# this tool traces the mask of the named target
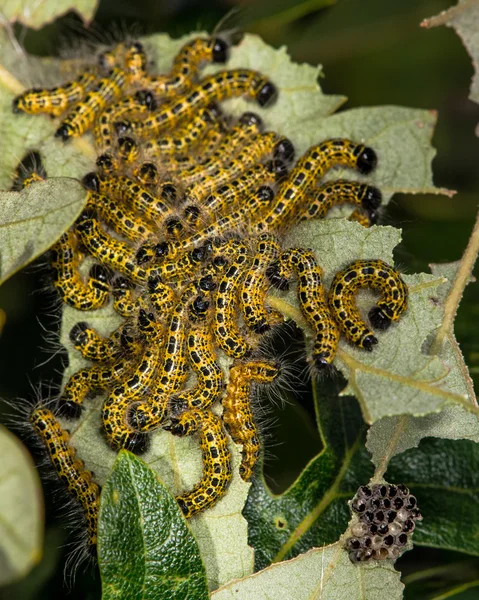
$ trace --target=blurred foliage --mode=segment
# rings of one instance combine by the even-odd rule
[[[439,120],[433,142],[439,153],[433,163],[436,185],[456,189],[459,193],[452,199],[436,196],[396,196],[383,216],[383,223],[390,223],[403,228],[403,242],[396,253],[396,261],[406,273],[427,269],[428,263],[453,261],[460,258],[472,228],[479,196],[479,171],[477,167],[479,140],[473,132],[479,119],[479,107],[467,99],[473,68],[461,41],[451,29],[441,27],[430,30],[421,29],[419,25],[424,18],[440,13],[452,3],[448,0],[340,0],[333,6],[329,0],[251,0],[247,1],[225,0],[135,0],[101,0],[93,29],[97,32],[106,31],[145,33],[165,31],[176,37],[191,30],[239,27],[262,35],[267,43],[278,46],[286,44],[293,59],[323,65],[326,78],[320,83],[326,93],[344,94],[350,98],[345,107],[393,104],[438,110]],[[0,306],[6,317],[0,347],[0,360],[3,375],[0,382],[0,397],[31,396],[32,383],[59,379],[62,362],[61,352],[51,351],[44,332],[55,330],[57,321],[49,295],[39,292],[44,286],[44,270],[32,267],[8,281],[0,290]],[[277,423],[268,442],[266,472],[276,491],[284,489],[320,449],[308,383],[304,381],[304,387],[291,396],[287,407],[271,408],[271,419]],[[401,558],[397,567],[403,571],[406,588],[405,600],[437,598],[468,581],[478,581],[479,562],[456,553],[417,548]],[[44,559],[24,581],[0,592],[0,598],[37,599],[60,597],[66,594],[63,584],[64,551],[57,549],[65,533],[47,512],[47,539]],[[479,377],[479,287],[474,285],[467,287],[456,321],[456,334],[477,386]],[[36,32],[16,25],[16,33],[28,51],[42,55],[57,54],[58,47],[81,35],[80,19],[71,14]],[[67,596],[72,600],[99,598],[100,578],[78,574],[74,591]],[[453,597],[462,600],[477,598],[477,587],[458,591]],[[288,451],[286,444],[294,438],[296,446],[295,455]]]

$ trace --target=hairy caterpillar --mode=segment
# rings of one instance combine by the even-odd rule
[[[42,441],[47,450],[51,464],[55,469],[59,479],[66,485],[69,491],[82,507],[88,529],[88,543],[92,546],[96,545],[97,539],[97,519],[100,496],[100,488],[93,480],[92,473],[85,469],[83,462],[75,456],[75,451],[68,441],[70,437],[67,431],[62,428],[55,416],[50,410],[38,404],[32,411],[29,420],[36,433]]]
[[[230,368],[230,377],[225,396],[222,402],[223,406],[223,420],[228,431],[235,443],[242,444],[242,459],[240,467],[240,475],[245,482],[250,480],[260,452],[260,442],[257,428],[250,405],[252,387],[254,383],[270,383],[278,376],[278,368],[274,364],[257,361],[256,362],[236,363]]]
[[[203,476],[201,482],[190,492],[179,495],[176,499],[185,517],[189,518],[213,505],[224,495],[232,477],[230,453],[228,449],[226,435],[223,430],[221,419],[210,411],[199,411],[195,410],[186,412],[176,419],[172,419],[172,423],[164,428],[176,435],[190,435],[198,431],[200,437],[203,465]]]
[[[388,328],[392,322],[396,322],[407,308],[408,302],[408,294],[407,287],[396,270],[380,260],[360,260],[353,263],[338,273],[333,280],[329,294],[329,305],[338,325],[348,340],[360,347],[370,351],[377,342],[377,338],[364,322],[354,302],[355,293],[361,288],[369,287],[382,293],[381,298],[369,313],[370,323],[377,329],[384,330]]]
[[[318,367],[328,366],[334,359],[339,339],[339,331],[330,313],[322,280],[322,270],[319,266],[313,253],[309,250],[298,248],[291,248],[280,255],[279,260],[268,268],[269,277],[272,283],[281,288],[286,288],[288,279],[295,273],[298,279],[298,297],[302,312],[315,334],[312,356],[315,363]]]

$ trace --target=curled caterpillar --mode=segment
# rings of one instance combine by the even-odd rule
[[[392,322],[397,321],[406,310],[408,305],[408,290],[398,271],[391,267],[381,260],[358,260],[336,274],[331,286],[329,294],[329,304],[332,313],[339,327],[349,341],[366,350],[371,351],[378,340],[363,320],[355,303],[355,295],[360,288],[369,287],[381,293],[381,298],[369,312],[369,318],[372,326],[380,330],[386,330]]]

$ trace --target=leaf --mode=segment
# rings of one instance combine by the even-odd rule
[[[469,441],[461,440],[457,441],[428,438],[421,441],[418,448],[409,450],[391,460],[387,470],[387,480],[393,482],[401,482],[408,486],[417,498],[419,507],[424,518],[415,531],[413,538],[414,544],[458,551],[478,556],[479,552],[478,538],[479,534],[479,444]]]
[[[377,567],[367,566],[359,566],[352,564],[346,551],[341,548],[339,543],[323,548],[312,550],[292,560],[274,565],[254,575],[239,581],[232,582],[212,594],[212,600],[268,600],[272,598],[279,600],[309,600],[315,598],[323,600],[383,600],[386,589],[389,600],[401,600],[404,587],[399,580],[399,574],[389,561]]]
[[[86,198],[85,192],[79,181],[63,178],[52,178],[45,182],[36,183],[19,192],[0,192],[0,284],[49,249],[62,233],[70,227],[83,209]]]
[[[244,511],[249,523],[249,542],[255,549],[255,566],[257,571],[275,562],[293,557],[312,548],[335,542],[346,529],[351,515],[346,501],[353,497],[358,487],[368,481],[373,473],[373,467],[364,448],[364,429],[359,408],[354,398],[337,396],[342,384],[334,377],[314,386],[315,410],[323,449],[305,468],[294,483],[282,495],[273,495],[262,477],[254,480]]]
[[[423,437],[428,436],[450,439],[466,439],[479,442],[479,419],[477,413],[470,413],[466,405],[451,405],[443,408],[440,412],[422,417],[415,417],[409,414],[379,420],[369,429],[367,446],[372,455],[372,460],[384,472],[391,457],[417,445]],[[472,383],[460,349],[452,331],[448,330],[444,343],[438,352],[438,357],[449,370],[447,378],[449,388],[455,393],[469,397],[472,405],[477,406]],[[446,283],[438,289],[435,295],[437,305],[442,310],[451,292],[453,283],[461,262],[442,265],[430,265],[434,275],[448,278]],[[428,347],[432,341],[428,338]]]
[[[0,469],[0,492],[2,500],[0,507],[0,586],[4,586],[24,577],[32,567],[39,563],[43,553],[43,502],[40,481],[31,457],[18,439],[4,427],[0,425],[0,454],[2,458]]]
[[[205,572],[196,542],[183,517],[174,499],[152,470],[148,468],[142,460],[125,451],[121,451],[114,464],[113,469],[102,491],[99,524],[98,555],[103,587],[103,600],[118,598],[168,600],[179,600],[184,598],[209,599]]]
[[[458,4],[454,6],[434,17],[423,20],[420,26],[428,28],[443,25],[454,28],[456,32],[462,40],[465,47],[471,57],[475,73],[472,79],[469,98],[474,102],[479,103],[479,31],[479,0],[459,0]],[[479,135],[479,125],[476,129],[476,135]]]
[[[97,0],[43,0],[39,3],[38,0],[5,0],[2,4],[2,17],[11,22],[18,21],[29,27],[38,29],[70,11],[73,10],[82,18],[84,22],[88,23],[92,20],[97,7]]]

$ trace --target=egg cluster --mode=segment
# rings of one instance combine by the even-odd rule
[[[379,560],[398,558],[408,543],[415,528],[416,522],[422,520],[422,516],[418,508],[416,499],[405,485],[386,485],[375,484],[371,486],[364,486],[360,487],[351,503],[351,509],[359,516],[359,521],[352,525],[351,530],[352,536],[346,539],[345,544],[352,562],[364,562],[372,559]]]
[[[377,160],[374,150],[348,139],[330,139],[312,147],[295,162],[293,143],[279,133],[265,130],[260,116],[248,111],[238,118],[226,114],[220,102],[239,95],[265,108],[274,102],[279,90],[265,75],[248,69],[224,70],[201,79],[200,69],[206,63],[225,63],[231,47],[226,38],[195,38],[181,49],[168,74],[153,75],[142,44],[128,41],[101,53],[94,65],[62,87],[28,90],[13,100],[14,112],[62,117],[55,136],[65,142],[92,130],[98,154],[97,171],[85,175],[83,182],[88,195],[85,211],[51,249],[52,281],[63,302],[81,311],[92,311],[110,304],[124,319],[120,327],[105,338],[83,320],[73,327],[69,336],[76,350],[92,364],[70,376],[57,403],[59,416],[80,420],[86,399],[94,393],[102,393],[101,423],[107,445],[116,450],[125,448],[137,453],[147,451],[150,433],[162,427],[175,435],[199,435],[204,473],[198,485],[176,498],[186,518],[213,505],[224,495],[232,476],[227,434],[242,447],[241,478],[250,480],[260,453],[260,439],[250,403],[253,389],[277,380],[281,365],[274,360],[266,360],[259,349],[263,338],[284,318],[267,305],[270,287],[286,290],[294,279],[301,309],[314,335],[311,361],[320,369],[332,365],[341,333],[360,348],[370,351],[378,340],[355,306],[355,295],[360,288],[373,288],[381,295],[368,317],[372,327],[383,330],[399,319],[407,307],[408,290],[397,271],[380,260],[355,261],[335,275],[329,294],[323,283],[323,272],[311,249],[281,247],[281,237],[300,220],[324,218],[332,206],[349,203],[355,209],[351,217],[366,227],[373,223],[382,198],[379,190],[361,181],[321,182],[324,174],[338,164],[365,176],[375,168]],[[86,511],[90,544],[95,544],[99,488],[77,457],[54,412],[39,404],[29,418],[46,447],[56,471]],[[24,186],[46,177],[39,167],[35,168],[22,178]],[[86,277],[81,267],[86,257],[92,264]],[[229,367],[220,366],[220,357],[229,359]],[[221,403],[222,415],[211,409]]]

